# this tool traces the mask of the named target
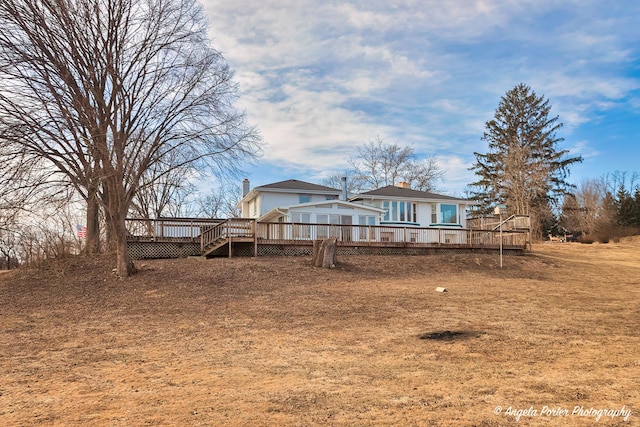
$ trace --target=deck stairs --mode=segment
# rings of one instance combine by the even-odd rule
[[[232,242],[252,242],[254,239],[254,221],[245,219],[229,219],[206,229],[200,234],[201,244],[201,256],[207,257],[222,253],[224,248],[227,247],[229,253],[231,249]]]

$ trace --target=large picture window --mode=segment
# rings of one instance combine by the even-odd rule
[[[417,223],[417,207],[415,203],[400,201],[384,201],[382,207],[386,210],[382,221],[396,223]]]
[[[440,207],[440,222],[444,224],[454,224],[458,223],[457,218],[457,205],[441,204]]]

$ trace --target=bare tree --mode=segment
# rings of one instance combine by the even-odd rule
[[[443,170],[438,167],[435,157],[429,157],[422,160],[409,162],[401,175],[404,181],[411,184],[412,188],[423,191],[436,191],[436,182],[442,178],[444,174]]]
[[[18,265],[17,255],[16,251],[19,240],[14,227],[8,227],[0,228],[0,269],[4,269],[8,270]]]
[[[148,219],[153,218],[159,218],[165,216],[182,216],[190,197],[194,195],[196,191],[195,186],[188,180],[189,172],[188,168],[183,167],[173,169],[167,172],[153,168],[149,170],[142,176],[140,187],[132,202],[131,211],[135,217]]]
[[[562,207],[561,224],[570,231],[581,232],[587,235],[591,235],[602,225],[606,218],[604,202],[607,193],[606,184],[603,179],[585,179],[580,183],[572,194],[567,195]]]
[[[232,73],[221,54],[210,46],[206,33],[206,23],[200,6],[193,0],[4,0],[0,4],[0,75],[6,89],[0,95],[0,122],[10,140],[30,154],[45,160],[69,181],[87,201],[89,213],[93,199],[102,205],[108,227],[116,244],[118,275],[127,276],[134,270],[127,250],[125,219],[145,173],[154,167],[167,173],[178,167],[210,168],[213,173],[223,175],[234,171],[240,161],[258,154],[259,138],[256,131],[245,124],[244,116],[232,108],[238,89],[232,81]]]
[[[8,230],[15,221],[20,212],[26,210],[29,203],[32,200],[37,188],[33,181],[41,182],[40,178],[36,179],[36,177],[33,173],[33,167],[25,157],[24,152],[14,152],[6,143],[3,139],[3,135],[0,135],[0,157],[2,160],[0,163],[0,230]]]
[[[334,173],[328,177],[322,180],[322,184],[329,187],[342,190],[343,178],[347,178],[347,191],[349,195],[357,194],[370,189],[369,185],[366,180],[363,180],[361,175],[359,175],[354,169],[348,169],[340,173]]]
[[[202,197],[198,199],[199,211],[199,215],[208,218],[237,218],[241,216],[241,212],[238,205],[242,198],[242,191],[237,185],[227,184],[211,190]]]
[[[335,174],[325,180],[325,185],[340,189],[340,182],[342,175],[348,178],[349,193],[357,193],[390,185],[396,185],[402,181],[410,183],[412,188],[423,191],[434,191],[436,182],[443,177],[443,172],[438,166],[434,157],[418,160],[413,148],[387,142],[379,137],[362,145],[357,148],[357,156],[349,159],[350,170],[343,174]]]

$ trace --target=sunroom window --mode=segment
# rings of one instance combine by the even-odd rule
[[[386,210],[382,221],[397,223],[417,223],[417,208],[415,203],[400,201],[383,201],[383,209]]]
[[[307,224],[311,222],[311,213],[291,213],[291,219],[294,224],[293,227],[293,238],[302,238],[307,239],[311,237],[311,228],[309,224]]]

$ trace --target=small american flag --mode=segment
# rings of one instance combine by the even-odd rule
[[[85,239],[87,235],[87,232],[86,227],[79,224],[77,226],[77,234],[78,238],[83,239]]]

